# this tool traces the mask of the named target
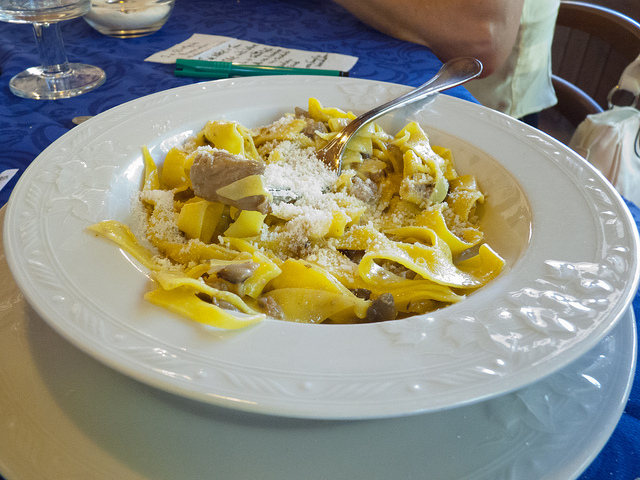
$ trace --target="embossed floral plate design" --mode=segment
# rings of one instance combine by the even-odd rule
[[[378,123],[393,132],[410,120],[420,121],[434,143],[451,148],[459,174],[473,173],[486,195],[483,225],[489,243],[507,259],[507,268],[496,280],[459,303],[428,315],[371,325],[308,325],[269,320],[240,331],[223,331],[201,326],[144,302],[143,295],[150,287],[147,271],[113,245],[85,233],[86,226],[106,218],[131,222],[130,198],[140,187],[143,169],[141,147],[146,144],[156,159],[212,119],[229,119],[250,127],[269,123],[315,96],[324,104],[360,113],[408,90],[405,86],[348,78],[296,77],[258,77],[195,84],[151,95],[116,107],[73,129],[46,149],[23,174],[8,203],[4,229],[5,254],[17,283],[37,312],[69,341],[109,366],[143,382],[174,393],[213,404],[260,413],[309,418],[373,418],[439,410],[494,397],[537,381],[577,359],[598,343],[625,312],[638,286],[638,234],[627,207],[608,182],[581,158],[551,138],[519,122],[475,104],[443,95],[418,110],[400,111]]]

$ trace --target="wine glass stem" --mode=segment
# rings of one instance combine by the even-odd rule
[[[55,75],[67,73],[70,69],[68,62],[60,29],[58,22],[54,23],[36,23],[33,25],[36,42],[43,72],[47,75]]]

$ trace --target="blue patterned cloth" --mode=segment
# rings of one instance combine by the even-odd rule
[[[194,33],[215,34],[284,47],[346,54],[360,57],[350,74],[354,77],[418,86],[435,73],[441,64],[427,48],[390,38],[365,26],[330,1],[306,2],[294,0],[177,0],[177,4],[167,24],[156,34],[142,38],[123,40],[106,37],[96,32],[81,19],[63,22],[62,32],[70,62],[90,63],[102,67],[107,73],[106,83],[95,91],[70,99],[51,101],[26,100],[12,95],[8,85],[11,77],[28,67],[38,64],[32,29],[27,25],[0,24],[0,172],[9,169],[18,169],[18,173],[0,193],[0,207],[7,202],[11,190],[19,176],[42,150],[73,127],[72,118],[84,115],[95,115],[124,102],[167,89],[192,83],[199,80],[174,77],[172,65],[143,62],[150,55],[187,39]],[[640,382],[637,377],[627,408],[613,435],[600,454],[579,479],[586,480],[609,478],[634,480],[640,476]],[[464,88],[457,87],[448,94],[475,101]],[[640,211],[635,205],[628,205],[639,223]],[[640,299],[636,298],[634,306],[638,318]]]

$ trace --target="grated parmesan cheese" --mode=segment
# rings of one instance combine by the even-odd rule
[[[174,195],[172,191],[168,190],[143,190],[140,195],[140,199],[144,202],[155,205],[153,218],[148,222],[146,236],[160,238],[170,242],[180,243],[184,243],[185,240],[177,225],[177,215],[174,204]]]
[[[272,155],[281,160],[276,163],[268,163],[263,176],[266,184],[272,187],[290,190],[298,196],[306,198],[311,203],[320,199],[323,193],[331,188],[337,179],[337,174],[325,166],[316,156],[313,147],[302,148],[289,141],[281,141],[273,150]]]

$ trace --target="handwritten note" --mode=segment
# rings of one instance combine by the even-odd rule
[[[6,185],[18,171],[18,169],[8,169],[0,173],[0,190],[2,190]]]
[[[255,65],[281,66],[303,68],[317,68],[334,70],[349,71],[359,59],[352,56],[332,53],[307,51],[260,44],[228,37],[202,34],[195,34],[188,39],[168,49],[154,54],[146,59],[146,61],[170,64],[175,62],[177,58],[185,58],[215,61],[223,61]]]

